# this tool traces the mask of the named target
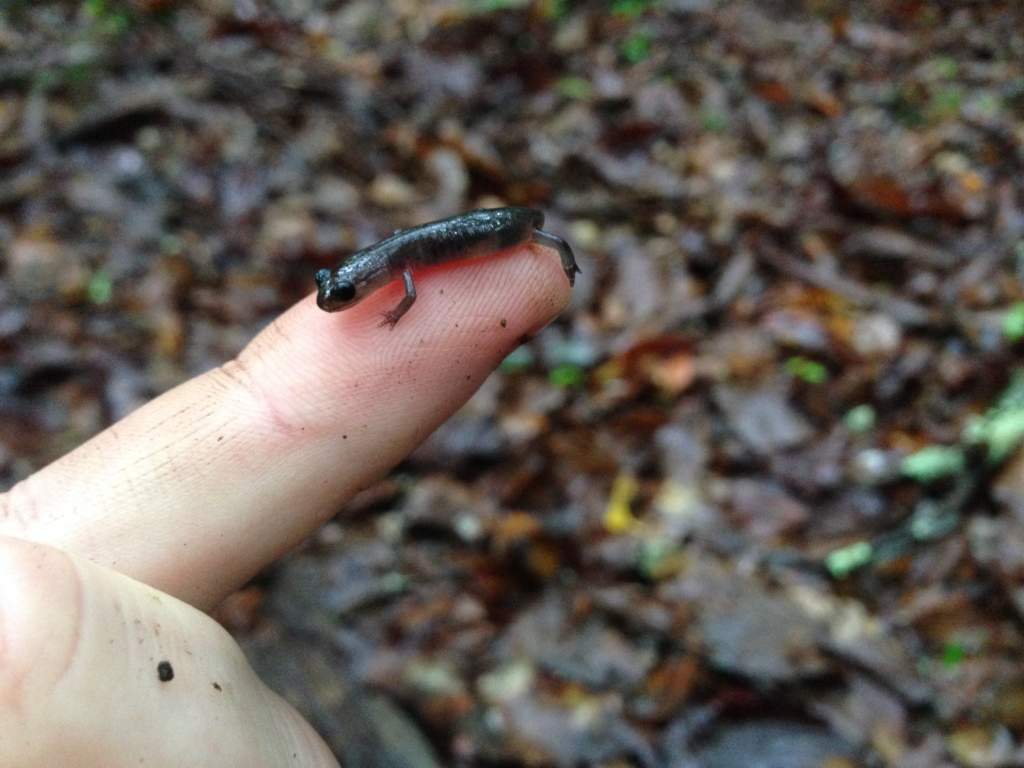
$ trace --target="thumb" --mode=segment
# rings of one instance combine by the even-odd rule
[[[209,617],[181,601],[113,571],[48,546],[0,536],[0,728],[0,768],[35,765],[117,768],[124,766],[337,766],[328,748],[298,713],[261,683],[228,633]]]

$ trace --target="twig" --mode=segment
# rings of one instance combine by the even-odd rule
[[[874,290],[836,272],[826,271],[812,264],[792,258],[770,243],[760,240],[754,250],[761,260],[783,273],[841,296],[856,305],[879,310],[908,326],[917,327],[928,327],[940,324],[939,318],[929,309],[916,303],[889,294]]]

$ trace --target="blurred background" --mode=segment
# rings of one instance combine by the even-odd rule
[[[990,768],[1024,764],[1024,457],[1016,449],[1024,430],[1024,9],[1019,2],[668,0],[277,0],[1,2],[0,7],[0,487],[8,487],[164,390],[233,356],[271,318],[312,289],[312,273],[399,228],[480,206],[535,205],[574,246],[583,268],[570,311],[506,360],[467,406],[385,481],[361,495],[300,549],[218,609],[264,678],[309,717],[348,766],[835,768],[870,766]]]

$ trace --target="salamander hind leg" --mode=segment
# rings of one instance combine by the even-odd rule
[[[411,270],[407,268],[403,272],[403,279],[405,290],[405,294],[401,300],[393,309],[383,313],[383,319],[379,326],[389,325],[392,331],[397,323],[411,307],[415,301],[416,297],[416,292]]]
[[[574,285],[575,275],[581,272],[577,264],[573,253],[569,245],[564,239],[535,228],[531,238],[532,242],[555,249],[559,254],[563,268],[572,287]]]

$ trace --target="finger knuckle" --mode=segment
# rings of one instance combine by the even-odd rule
[[[300,431],[301,426],[295,423],[281,401],[269,394],[258,369],[249,355],[244,353],[219,367],[216,374],[228,382],[228,387],[236,393],[240,394],[250,402],[254,413],[265,425],[270,434],[287,436]]]
[[[41,515],[30,480],[24,480],[14,485],[8,492],[0,495],[0,529],[5,528],[15,532],[27,530],[40,521]]]
[[[80,642],[83,612],[81,579],[74,563],[66,553],[44,545],[7,537],[0,537],[0,670],[0,723],[24,721],[48,699],[71,667]]]

